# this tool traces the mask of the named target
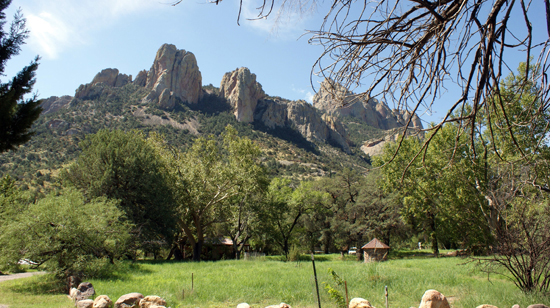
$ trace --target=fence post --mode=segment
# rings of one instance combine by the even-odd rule
[[[315,281],[317,295],[318,307],[321,308],[320,299],[318,283],[317,277],[315,264],[314,259],[314,255],[315,254],[311,253],[311,256],[313,268]]]

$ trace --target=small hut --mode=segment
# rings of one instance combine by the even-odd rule
[[[389,246],[383,243],[376,238],[375,238],[362,247],[363,252],[364,256],[364,261],[365,263],[369,262],[385,260],[388,252],[390,248]]]

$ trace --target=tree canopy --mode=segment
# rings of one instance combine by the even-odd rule
[[[14,150],[18,146],[28,141],[34,133],[29,130],[33,123],[39,116],[42,110],[40,106],[41,101],[34,95],[30,98],[25,98],[25,95],[30,94],[35,83],[35,76],[38,65],[39,57],[36,57],[29,65],[25,67],[8,82],[0,82],[0,153],[10,150]],[[11,0],[0,0],[0,75],[3,75],[8,60],[12,57],[19,54],[21,47],[28,36],[28,31],[26,28],[26,21],[20,11],[16,13],[8,31],[3,30],[6,20],[6,15],[4,12],[11,3]]]

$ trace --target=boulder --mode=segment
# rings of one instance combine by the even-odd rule
[[[96,297],[93,304],[93,308],[112,308],[113,304],[113,303],[110,298],[106,295],[101,295],[97,297]]]
[[[482,304],[484,305],[480,305],[475,308],[498,308],[498,307],[493,305],[487,304]]]
[[[247,303],[241,303],[237,305],[237,308],[251,308],[249,304]]]
[[[77,301],[77,300],[80,295],[80,291],[76,288],[72,288],[69,292],[69,296],[73,301]]]
[[[93,308],[94,301],[90,299],[85,299],[76,302],[76,307],[79,308]]]
[[[517,304],[516,304],[511,307],[513,308],[519,308],[521,307]]]
[[[264,308],[291,308],[291,306],[285,303],[281,303],[278,305],[271,305]]]
[[[245,67],[241,67],[232,72],[228,72],[223,76],[220,87],[220,96],[226,99],[226,100],[232,107],[236,118],[238,122],[253,122],[255,109],[259,100],[264,98],[265,94],[260,83],[256,82],[256,75],[251,73],[249,69]]]
[[[115,302],[115,308],[131,308],[129,307],[139,308],[139,302],[145,297],[140,293],[131,293],[123,295]]]
[[[95,294],[95,291],[93,285],[89,282],[83,282],[79,284],[77,288],[80,292],[80,299],[87,299]]]
[[[372,308],[372,306],[368,300],[361,298],[354,298],[350,301],[349,306],[349,308]]]
[[[140,300],[139,305],[140,308],[148,308],[165,307],[167,304],[165,300],[158,296],[147,296]]]
[[[450,308],[450,306],[445,296],[436,290],[427,290],[424,294],[421,301],[419,308]]]
[[[528,308],[549,308],[549,307],[543,304],[533,304],[527,307]]]
[[[149,102],[155,102],[159,104],[159,99],[163,91],[167,89],[173,96],[181,101],[189,103],[197,103],[203,95],[202,86],[202,79],[195,56],[190,52],[183,50],[178,50],[174,45],[168,44],[163,44],[157,52],[156,57],[152,66],[146,75],[145,87],[151,90],[149,94],[143,100],[144,103]],[[141,84],[144,77],[141,71],[136,78],[137,84]]]

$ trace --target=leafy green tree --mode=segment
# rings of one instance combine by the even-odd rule
[[[259,160],[260,156],[260,148],[248,138],[239,137],[236,130],[228,125],[221,137],[223,142],[219,143],[215,136],[197,138],[194,143],[185,153],[172,148],[165,151],[161,145],[162,155],[166,159],[167,167],[174,180],[174,195],[178,203],[179,227],[193,248],[193,260],[197,261],[201,259],[202,246],[206,235],[211,227],[219,223],[223,223],[234,218],[233,212],[237,211],[237,219],[245,219],[246,212],[242,209],[233,209],[233,205],[246,205],[241,203],[243,198],[262,191],[266,185],[266,179],[264,169]]]
[[[494,97],[493,106],[493,113],[485,120],[502,129],[490,130],[480,130],[479,137],[485,147],[485,173],[478,186],[481,194],[485,197],[489,211],[485,215],[491,224],[493,233],[497,239],[493,249],[497,252],[490,258],[478,259],[488,271],[499,272],[506,268],[509,277],[521,290],[530,291],[549,292],[550,276],[550,117],[548,109],[538,113],[533,108],[540,104],[538,92],[540,87],[532,76],[534,71],[539,69],[534,66],[520,63],[517,75],[510,74],[500,86],[501,96]],[[523,125],[514,125],[514,123],[523,123]],[[486,150],[493,147],[494,151]]]
[[[124,214],[117,206],[118,201],[105,198],[97,198],[87,201],[80,192],[74,189],[66,189],[58,193],[54,192],[46,197],[28,205],[25,209],[4,222],[0,228],[0,268],[4,270],[17,270],[19,259],[27,259],[37,263],[34,267],[41,267],[56,274],[59,279],[64,280],[67,276],[80,274],[87,275],[95,275],[96,267],[106,262],[110,262],[121,257],[126,250],[129,233],[129,224],[122,218]]]
[[[102,130],[97,133],[89,136],[79,144],[83,152],[78,158],[62,175],[66,182],[74,186],[84,193],[88,199],[102,196],[120,201],[118,206],[125,213],[125,217],[135,226],[132,231],[133,239],[137,246],[146,250],[154,250],[161,246],[162,241],[172,242],[176,225],[175,216],[175,206],[169,177],[164,166],[164,162],[153,144],[147,140],[142,132],[135,130],[127,132],[116,130]]]
[[[423,232],[429,236],[434,254],[438,255],[440,245],[470,247],[477,244],[487,245],[491,239],[490,229],[483,217],[481,210],[487,206],[483,196],[476,191],[476,179],[481,175],[483,163],[481,159],[470,156],[466,137],[458,128],[447,124],[432,140],[430,146],[423,157],[417,156],[422,146],[422,142],[415,138],[407,138],[400,143],[401,148],[397,156],[391,161],[398,143],[387,144],[381,157],[374,158],[373,166],[383,166],[381,170],[382,176],[378,183],[387,192],[397,192],[403,203],[401,214],[409,225],[413,226],[417,231]]]
[[[29,131],[33,123],[39,116],[42,110],[40,106],[41,101],[34,96],[25,100],[24,96],[30,93],[35,82],[35,76],[38,65],[39,57],[36,57],[29,65],[25,67],[10,81],[6,83],[0,83],[0,153],[10,150],[14,150],[17,146],[26,142],[30,139],[33,133]],[[0,0],[0,76],[4,73],[7,61],[13,56],[18,55],[25,40],[28,36],[28,31],[25,26],[26,22],[20,11],[17,12],[8,32],[4,31],[3,27],[6,22],[6,16],[4,12],[11,3],[11,0]]]
[[[291,180],[284,178],[274,178],[270,184],[268,192],[268,203],[266,211],[260,213],[259,218],[265,224],[264,228],[269,240],[274,242],[281,250],[287,261],[290,250],[293,246],[293,242],[297,235],[305,234],[305,227],[302,223],[305,214],[315,211],[320,211],[324,206],[327,201],[328,196],[323,192],[314,189],[313,182],[303,182],[297,187],[293,189]],[[315,242],[313,236],[306,248],[313,250]]]

